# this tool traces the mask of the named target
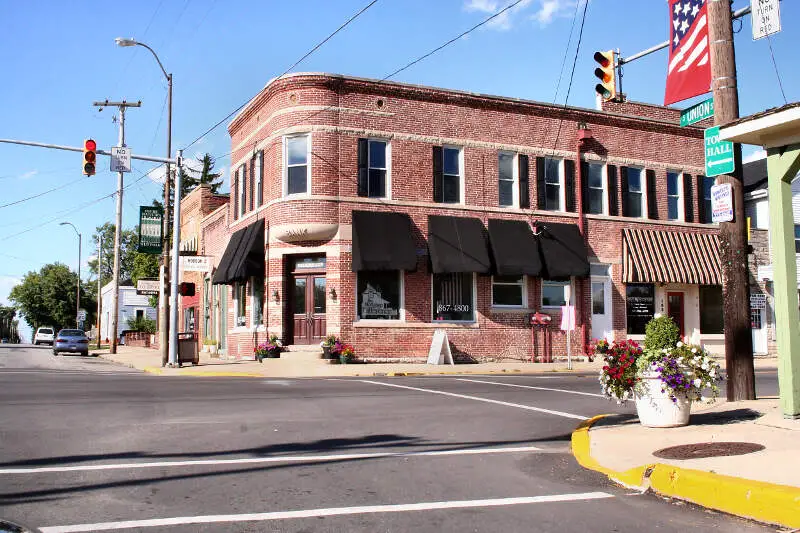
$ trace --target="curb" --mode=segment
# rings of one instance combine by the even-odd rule
[[[687,501],[705,507],[741,517],[791,528],[800,528],[800,488],[757,481],[691,469],[686,469],[661,463],[655,463],[637,467],[621,472],[603,466],[591,456],[589,431],[596,422],[609,415],[605,414],[594,417],[581,423],[572,434],[572,452],[579,464],[585,468],[605,474],[609,479],[625,487],[645,492],[649,489],[660,495]]]

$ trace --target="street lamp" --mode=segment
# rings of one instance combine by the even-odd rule
[[[162,230],[163,239],[162,244],[162,264],[159,304],[159,340],[163,367],[167,364],[168,353],[169,305],[166,288],[169,282],[170,262],[170,255],[168,238],[169,230],[170,174],[170,166],[167,162],[164,189],[164,214]],[[144,43],[131,39],[118,37],[114,40],[118,46],[125,47],[142,46],[151,52],[168,82],[168,98],[167,149],[166,158],[171,156],[172,105],[173,75],[167,72],[154,50]]]
[[[62,222],[58,225],[68,225],[72,227],[78,237],[78,263],[77,270],[78,278],[77,282],[76,301],[76,327],[80,328],[80,322],[79,318],[80,312],[80,274],[81,252],[81,242],[82,238],[80,233],[77,229],[72,223],[68,222]]]

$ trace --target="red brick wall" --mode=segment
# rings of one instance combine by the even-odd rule
[[[435,328],[445,327],[456,350],[477,359],[496,358],[529,359],[534,349],[531,328],[526,324],[529,311],[501,312],[491,309],[491,278],[477,276],[477,321],[471,325],[431,324],[431,283],[427,255],[419,256],[417,272],[405,274],[405,323],[388,327],[355,323],[355,274],[351,272],[349,227],[352,209],[372,209],[408,213],[414,222],[417,247],[426,251],[427,215],[474,216],[486,223],[491,217],[577,223],[577,214],[536,211],[537,185],[534,157],[548,155],[576,159],[577,123],[586,122],[595,137],[588,145],[589,157],[620,166],[637,164],[655,172],[659,220],[588,215],[586,222],[590,259],[612,264],[614,326],[617,337],[625,337],[624,287],[621,269],[621,229],[645,226],[678,231],[705,232],[717,230],[696,224],[666,223],[666,172],[668,168],[700,175],[704,164],[702,130],[664,123],[678,124],[678,110],[643,104],[615,104],[607,107],[609,113],[591,110],[562,109],[551,105],[437,89],[324,75],[294,75],[271,83],[229,125],[233,148],[231,175],[245,162],[250,173],[252,153],[264,151],[264,206],[235,221],[229,212],[227,235],[263,217],[268,229],[287,224],[338,223],[340,232],[331,241],[287,243],[271,239],[267,246],[265,330],[285,335],[286,285],[283,276],[287,253],[327,253],[328,291],[334,287],[339,298],[327,300],[327,329],[355,345],[359,354],[366,357],[421,358],[426,355]],[[391,200],[357,198],[357,138],[376,137],[388,139],[391,147]],[[464,154],[465,206],[432,203],[432,146],[444,144],[462,145]],[[498,208],[497,153],[502,149],[530,155],[530,210]],[[283,198],[283,134],[309,132],[312,144],[310,197]],[[224,250],[223,216],[204,219],[204,250],[218,259]],[[230,354],[252,355],[252,332],[229,333]],[[585,280],[578,282],[579,319],[588,325],[589,283]],[[541,280],[528,278],[528,310],[539,309]],[[565,352],[564,333],[554,331],[551,338],[556,354]],[[578,332],[573,336],[573,353],[581,353],[584,340]],[[537,334],[536,349],[541,353],[542,334]],[[247,179],[247,206],[253,192]],[[560,318],[556,312],[553,323],[557,329]]]

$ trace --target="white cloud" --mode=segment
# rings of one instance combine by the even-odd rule
[[[743,164],[766,158],[766,152],[763,148],[755,151],[748,155],[743,158]]]
[[[570,17],[575,13],[576,4],[587,0],[524,0],[517,5],[488,22],[486,27],[500,31],[510,30],[519,19],[519,14],[533,5],[536,12],[526,18],[536,21],[542,28],[553,22],[555,18]],[[490,14],[498,12],[510,3],[496,0],[465,0],[463,9],[469,12],[478,12]]]
[[[22,281],[23,279],[12,276],[2,275],[0,278],[0,305],[10,305],[8,298],[11,289]]]
[[[22,180],[26,180],[38,174],[38,170],[33,170],[29,171],[22,174],[18,176],[18,179]]]

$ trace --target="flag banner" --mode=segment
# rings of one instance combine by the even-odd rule
[[[669,61],[664,104],[667,105],[709,92],[711,88],[711,75],[707,7],[705,0],[669,0],[670,16],[671,21],[670,28]]]

